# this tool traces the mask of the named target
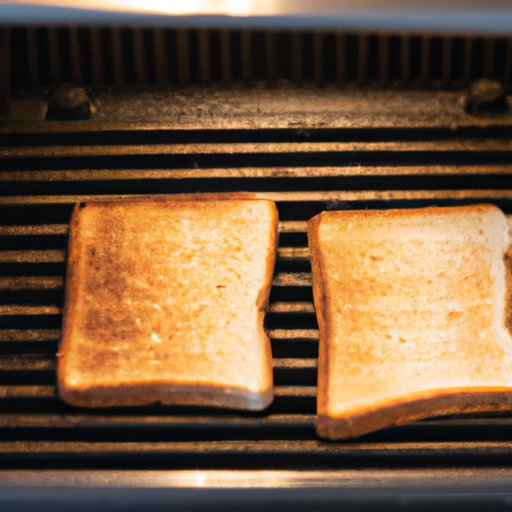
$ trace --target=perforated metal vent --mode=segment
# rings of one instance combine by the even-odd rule
[[[10,59],[10,66],[3,66],[5,80],[11,70],[10,90],[16,91],[20,88],[55,85],[65,82],[82,83],[93,86],[113,86],[167,84],[257,82],[272,84],[284,80],[303,85],[308,83],[345,85],[353,83],[359,84],[398,85],[408,87],[461,87],[478,78],[490,78],[510,85],[512,77],[512,42],[511,38],[452,37],[358,33],[262,31],[154,29],[130,28],[69,28],[25,27],[4,29],[0,45],[10,48],[4,60]]]

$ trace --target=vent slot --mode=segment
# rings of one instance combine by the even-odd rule
[[[400,35],[379,35],[368,33],[241,31],[236,30],[81,27],[13,27],[1,29],[0,46],[4,49],[0,56],[10,72],[5,73],[4,81],[13,93],[31,87],[52,86],[64,83],[82,83],[89,86],[127,86],[212,83],[264,83],[270,86],[284,80],[303,86],[309,83],[347,85],[351,84],[429,88],[462,88],[474,79],[487,78],[510,85],[512,65],[512,38],[500,38]]]

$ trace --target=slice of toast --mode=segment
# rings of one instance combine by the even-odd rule
[[[435,415],[512,409],[512,341],[508,326],[509,300],[506,293],[509,276],[504,259],[509,244],[508,225],[504,214],[491,204],[464,207],[371,211],[334,211],[321,213],[309,222],[308,233],[312,259],[313,292],[320,332],[318,375],[318,410],[317,431],[320,436],[335,440],[355,437],[385,427]]]
[[[154,403],[211,406],[253,410],[264,409],[273,400],[271,347],[263,326],[264,313],[268,303],[277,247],[278,216],[275,204],[264,200],[196,200],[188,201],[148,201],[88,203],[76,206],[71,220],[63,333],[58,362],[58,385],[61,398],[72,405],[87,407],[126,406]]]

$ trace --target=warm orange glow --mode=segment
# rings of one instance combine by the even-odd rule
[[[248,15],[252,13],[251,5],[253,0],[185,0],[180,1],[158,0],[129,0],[119,1],[115,0],[111,3],[118,3],[120,7],[124,7],[133,11],[142,11],[165,14],[217,14],[240,15]],[[102,3],[104,6],[109,4],[112,0]]]
[[[264,12],[271,14],[276,3],[269,0],[145,0],[19,0],[9,3],[32,4],[97,10],[102,11],[114,11],[132,13],[181,15],[191,15],[206,14],[244,16]]]

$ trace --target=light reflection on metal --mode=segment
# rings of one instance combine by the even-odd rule
[[[246,15],[250,15],[257,10],[254,4],[259,3],[252,0],[194,0],[180,1],[158,0],[108,0],[106,1],[98,1],[98,8],[103,9],[107,8],[111,5],[112,9],[124,9],[134,12],[145,12],[159,14],[181,15],[202,14],[207,14]]]
[[[131,13],[171,15],[226,15],[233,16],[257,14],[275,14],[279,9],[279,3],[266,0],[183,0],[174,1],[170,0],[17,0],[6,2],[0,0],[0,4],[4,3],[60,7]]]
[[[220,15],[269,16],[276,15],[280,16],[297,15],[339,14],[369,10],[384,11],[393,11],[404,14],[408,12],[421,11],[432,12],[433,10],[448,11],[456,10],[460,12],[471,10],[478,10],[483,13],[498,9],[506,11],[511,9],[510,0],[488,0],[484,3],[480,0],[454,0],[448,3],[444,0],[293,0],[8,0],[0,0],[0,4],[49,6],[130,13],[144,13],[178,15]]]
[[[501,487],[509,489],[511,477],[510,471],[502,468],[483,468],[480,472],[473,469],[458,468],[414,469],[367,469],[363,470],[329,470],[303,471],[207,470],[128,470],[83,470],[79,471],[59,470],[0,470],[0,491],[6,487],[43,487],[77,488],[81,487],[108,488],[189,488],[219,489],[284,488],[330,488],[347,490],[357,488],[400,488],[409,490],[431,488],[441,486],[446,489],[450,487],[469,490],[492,483],[495,491]]]
[[[371,30],[388,31],[424,31],[440,33],[461,33],[510,34],[512,25],[512,5],[510,0],[453,0],[449,3],[445,0],[126,0],[0,0],[0,24],[27,23],[72,23],[77,24],[96,23],[121,24],[125,23],[163,26],[238,27],[265,29],[281,27],[286,28]]]

